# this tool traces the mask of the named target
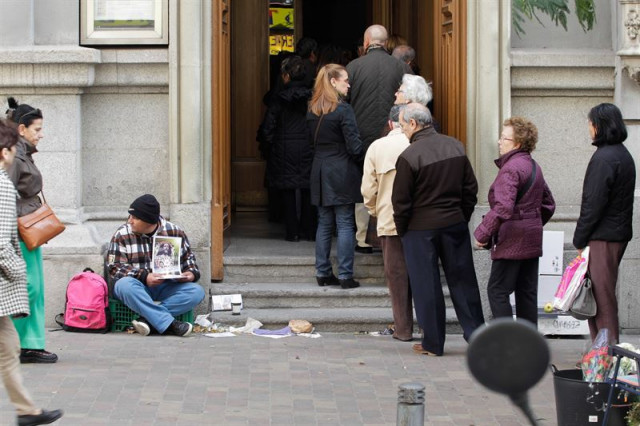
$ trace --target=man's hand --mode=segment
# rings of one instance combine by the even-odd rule
[[[579,249],[577,250],[578,252],[578,256],[581,257],[582,257],[582,254],[584,249]]]
[[[160,274],[152,273],[148,273],[146,280],[146,285],[149,287],[153,287],[163,283],[164,281]]]
[[[186,271],[181,274],[182,275],[181,278],[180,278],[175,281],[182,282],[192,282],[196,279],[195,278],[194,274],[190,271]]]

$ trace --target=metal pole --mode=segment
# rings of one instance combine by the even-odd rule
[[[408,383],[399,385],[397,411],[397,426],[423,426],[425,421],[424,398],[424,385],[417,383]]]

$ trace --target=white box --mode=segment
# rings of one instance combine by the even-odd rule
[[[543,254],[539,262],[539,274],[544,275],[560,275],[564,272],[563,263],[564,233],[563,231],[543,231]]]
[[[588,335],[590,334],[587,320],[578,320],[568,315],[539,313],[538,318],[538,331],[544,335]]]
[[[562,277],[561,275],[540,275],[538,278],[538,302],[537,307],[542,308],[547,303],[553,303],[555,293],[560,282]]]

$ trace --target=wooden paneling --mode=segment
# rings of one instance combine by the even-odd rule
[[[436,24],[433,28],[436,42],[435,49],[434,99],[436,115],[440,122],[442,133],[452,136],[466,143],[466,22],[466,0],[435,0],[434,5],[434,13]]]
[[[228,0],[214,0],[212,23],[212,126],[212,194],[211,219],[211,280],[221,280],[223,276],[224,231],[229,228],[231,221],[231,199],[230,138],[230,47],[230,25]]]
[[[234,208],[242,208],[247,201],[253,206],[265,198],[266,191],[263,187],[263,176],[259,171],[264,169],[256,140],[256,133],[264,114],[263,97],[269,87],[268,17],[268,2],[252,0],[232,0],[231,32],[232,36],[231,71],[232,108],[231,121],[232,170],[233,174],[232,186]],[[240,178],[239,173],[251,173]]]

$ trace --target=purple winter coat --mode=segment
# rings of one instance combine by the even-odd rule
[[[536,164],[537,169],[535,180],[529,189],[516,204],[518,189],[526,185],[531,176],[532,164],[530,153],[516,148],[494,161],[500,170],[489,190],[488,198],[490,209],[474,232],[475,239],[481,243],[491,243],[491,260],[504,259],[520,260],[536,258],[542,256],[542,242],[543,226],[552,216],[555,210],[555,204],[552,194],[545,181],[540,166]],[[492,234],[498,237],[492,243]]]

